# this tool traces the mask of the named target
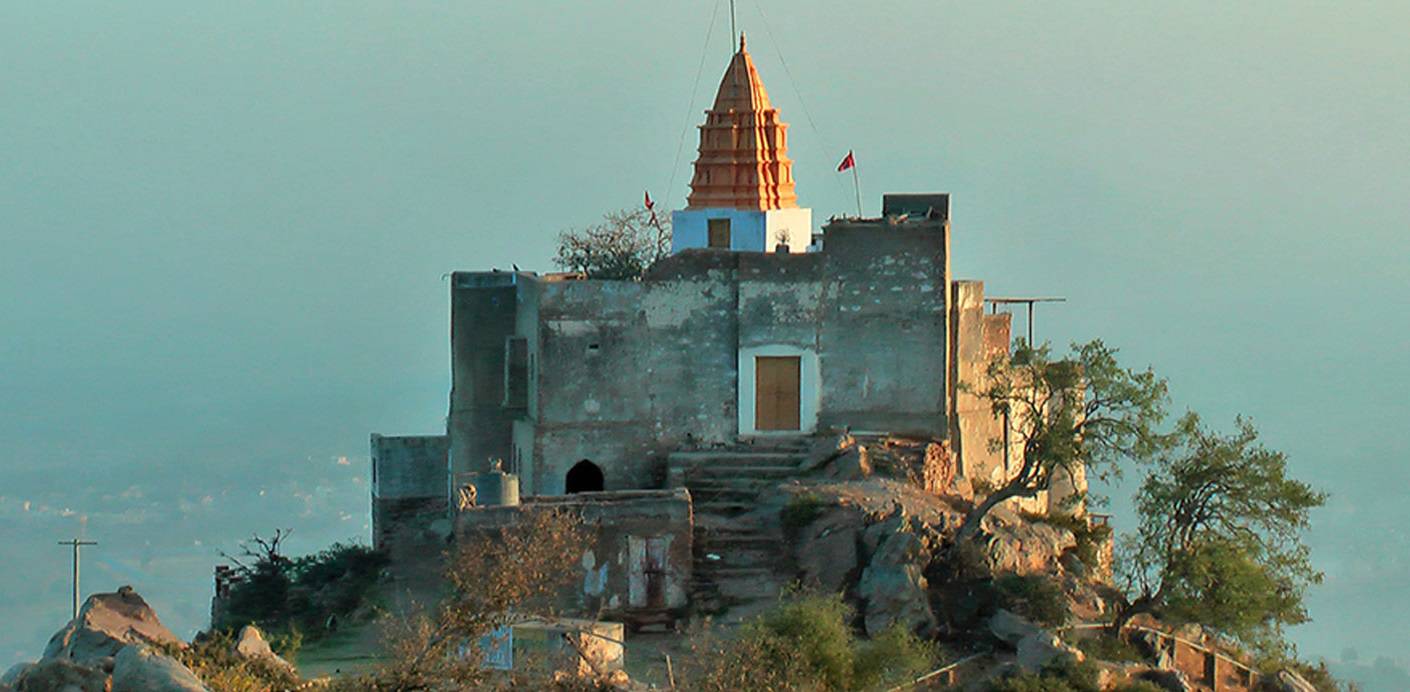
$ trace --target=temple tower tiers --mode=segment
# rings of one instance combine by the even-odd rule
[[[784,246],[788,252],[805,252],[811,240],[811,210],[798,207],[791,161],[787,156],[787,124],[780,120],[778,110],[773,107],[741,34],[739,48],[732,58],[704,123],[700,127],[700,143],[686,208],[672,213],[673,234],[672,252],[693,248],[715,248],[742,251],[774,252]]]

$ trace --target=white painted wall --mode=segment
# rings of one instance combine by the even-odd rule
[[[816,428],[821,395],[819,360],[815,350],[785,345],[763,345],[739,349],[738,382],[739,435],[744,436],[792,436],[814,432]],[[800,358],[800,431],[756,430],[755,425],[756,357],[796,356]]]
[[[778,238],[784,238],[791,253],[800,253],[807,252],[812,241],[812,222],[811,209],[800,208],[771,210],[766,212],[765,235],[767,242],[767,251],[772,252]]]

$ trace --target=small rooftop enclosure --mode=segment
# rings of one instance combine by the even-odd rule
[[[787,124],[780,120],[779,111],[773,107],[741,34],[739,50],[731,60],[704,123],[700,127],[700,143],[686,209],[672,213],[672,252],[693,248],[709,248],[761,252],[805,252],[811,242],[812,210],[798,207],[791,161],[787,155]]]

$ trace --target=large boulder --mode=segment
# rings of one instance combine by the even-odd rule
[[[1007,610],[1000,609],[988,620],[988,628],[991,634],[1002,643],[1014,648],[1017,653],[1016,662],[1024,671],[1035,673],[1041,671],[1043,667],[1061,657],[1069,657],[1079,661],[1085,660],[1085,655],[1079,650],[1065,643],[1055,634]]]
[[[993,510],[983,523],[988,535],[986,550],[989,567],[995,574],[1014,573],[1021,575],[1054,573],[1059,568],[1062,555],[1077,544],[1072,531],[1043,522],[1024,519],[1007,508],[1000,507]]]
[[[147,643],[181,645],[180,640],[162,624],[146,601],[129,586],[123,586],[115,593],[100,593],[90,596],[74,619],[52,637],[43,653],[42,660],[61,659],[90,664],[115,655],[125,646],[135,643]]]
[[[16,692],[106,692],[109,688],[109,674],[100,667],[88,666],[62,659],[47,659],[34,664],[28,664],[11,684]]]
[[[875,636],[895,625],[899,625],[908,630],[925,634],[933,631],[937,621],[929,606],[926,578],[922,574],[924,552],[924,543],[908,530],[891,534],[879,543],[859,581],[857,591],[863,602],[864,626],[868,636]]]
[[[238,633],[232,652],[239,657],[268,664],[292,673],[295,667],[275,653],[262,635],[259,629],[251,625],[246,625]]]
[[[803,529],[795,550],[803,583],[829,593],[844,591],[855,574],[859,561],[857,544],[864,519],[857,513],[845,508],[836,508]]]
[[[1072,658],[1078,661],[1085,660],[1085,655],[1079,650],[1066,644],[1057,635],[1045,630],[1024,637],[1016,643],[1016,663],[1027,672],[1037,673],[1050,663],[1061,658]]]
[[[988,627],[992,635],[1000,641],[1012,647],[1016,647],[1020,641],[1026,638],[1044,633],[1044,629],[1007,610],[998,609],[988,622]]]
[[[112,678],[111,692],[211,692],[195,674],[175,659],[160,653],[145,645],[135,644],[124,647],[116,656]]]

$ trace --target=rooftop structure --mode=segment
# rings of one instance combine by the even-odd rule
[[[787,124],[781,121],[778,109],[774,108],[741,35],[739,50],[733,57],[720,84],[714,103],[700,129],[699,155],[695,162],[687,209],[730,208],[758,211],[798,207],[791,161],[787,156]]]
[[[700,143],[686,208],[673,213],[673,252],[696,247],[765,252],[806,252],[811,240],[811,210],[798,207],[791,161],[787,155],[787,126],[770,100],[741,34],[739,50],[734,55],[722,79],[714,102],[700,128]]]

